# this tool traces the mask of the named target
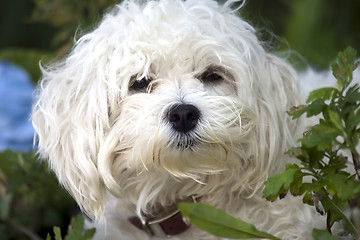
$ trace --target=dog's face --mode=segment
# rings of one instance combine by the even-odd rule
[[[108,191],[120,198],[127,198],[144,211],[149,204],[192,195],[204,195],[222,188],[224,192],[242,191],[250,194],[260,188],[266,176],[282,165],[280,157],[293,139],[294,127],[286,120],[285,110],[297,102],[296,84],[290,68],[279,59],[265,52],[259,43],[251,26],[237,16],[227,5],[221,6],[210,0],[195,1],[164,0],[139,6],[131,1],[118,6],[112,13],[107,14],[97,29],[83,36],[77,43],[69,56],[62,62],[45,69],[38,101],[35,105],[32,118],[38,138],[38,146],[41,156],[47,159],[61,182],[72,194],[79,204],[90,216],[101,217],[103,211],[105,192]]]

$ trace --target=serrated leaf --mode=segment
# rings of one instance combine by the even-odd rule
[[[309,205],[314,205],[314,201],[313,201],[311,192],[309,191],[305,193],[302,200],[303,202],[304,203],[305,203]]]
[[[298,118],[308,110],[306,108],[309,106],[305,105],[298,105],[300,106],[295,106],[291,108],[290,109],[287,113],[288,115],[292,116],[292,119],[296,119]]]
[[[322,88],[311,91],[306,101],[308,103],[312,102],[313,101],[318,99],[327,100],[331,98],[334,94],[334,93],[338,93],[338,90],[335,88],[329,87],[325,87],[327,88]]]
[[[193,225],[214,235],[220,237],[235,239],[261,238],[279,240],[279,239],[267,233],[259,231],[252,225],[235,218],[213,207],[200,203],[179,203],[179,209],[183,216],[183,217],[188,218]]]
[[[310,168],[317,169],[322,168],[321,160],[324,158],[324,152],[317,149],[317,147],[313,147],[309,148],[304,145],[300,147],[302,148],[297,148],[297,154],[295,157],[302,162],[303,165]]]
[[[308,117],[315,116],[319,114],[325,109],[327,105],[325,104],[324,99],[318,98],[320,99],[316,99],[308,105],[302,105],[293,107],[288,111],[287,112],[291,117],[292,115],[292,119],[296,119],[298,118],[305,113],[306,113],[306,117]]]
[[[92,239],[92,238],[95,234],[96,233],[96,229],[94,228],[90,229],[88,229],[84,231],[84,238],[87,239]]]
[[[343,173],[338,173],[334,175],[329,175],[327,178],[327,187],[331,187],[335,191],[333,192],[328,191],[331,195],[335,196],[342,200],[346,200],[356,198],[354,197],[360,193],[360,186],[359,182],[355,179],[355,175],[351,177],[350,178],[348,173],[342,172]]]
[[[308,117],[315,116],[323,112],[327,105],[325,103],[323,99],[317,99],[308,105],[309,106],[305,109],[306,111],[306,116]]]
[[[320,124],[316,125],[311,128],[311,130],[306,133],[301,141],[306,147],[310,148],[315,147],[319,150],[331,149],[332,148],[332,144],[333,142],[339,134],[337,130],[331,126],[328,125],[322,121],[321,120]]]
[[[328,112],[329,118],[331,122],[339,131],[343,132],[344,130],[343,124],[341,119],[338,113],[332,110],[329,110]]]
[[[65,240],[84,240],[91,239],[95,233],[95,229],[92,229],[84,230],[84,219],[82,215],[80,214],[79,214],[71,219],[71,224],[70,224],[67,236],[66,235]]]
[[[352,111],[350,112],[347,120],[345,124],[346,124],[346,128],[345,128],[348,134],[350,134],[360,123],[360,109],[356,110],[358,111]]]
[[[346,49],[338,54],[338,59],[341,66],[345,67],[349,65],[352,67],[353,63],[356,61],[357,55],[357,51],[351,47],[347,47]],[[352,71],[356,69],[354,68],[349,69]]]
[[[313,229],[312,235],[313,239],[314,240],[337,240],[337,238],[330,234],[327,230]]]
[[[338,64],[339,63],[332,63],[331,66],[333,75],[337,80],[337,88],[341,90],[343,89],[343,82],[341,80],[344,76],[343,77],[343,72],[341,68]]]
[[[356,84],[356,85],[349,87],[349,88],[346,93],[344,97],[344,101],[347,103],[349,103],[354,104],[359,103],[360,99],[360,89],[359,85]]]
[[[342,91],[347,88],[349,84],[352,79],[352,73],[355,69],[357,67],[357,63],[355,61],[357,52],[353,48],[349,47],[344,50],[345,51],[339,52],[337,59],[337,63],[334,63],[330,66],[332,66],[333,74],[337,80],[338,90]]]
[[[291,165],[287,165],[285,170],[279,173],[268,178],[265,183],[265,188],[263,191],[263,197],[269,200],[274,201],[281,194],[282,194],[286,193],[289,189],[292,183],[296,180],[298,181],[298,178],[302,177],[301,169],[297,166],[297,165],[293,164]]]

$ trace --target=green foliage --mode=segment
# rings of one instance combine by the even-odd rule
[[[34,0],[35,6],[36,6],[32,14],[31,18],[33,21],[47,23],[56,28],[57,32],[53,38],[52,44],[56,46],[60,46],[59,53],[61,55],[66,54],[73,44],[73,37],[76,33],[76,31],[79,27],[83,30],[89,28],[99,21],[101,17],[108,7],[122,1],[110,0],[97,0],[89,1],[67,0]]]
[[[291,3],[286,3],[292,13],[287,22],[285,33],[286,38],[291,44],[291,48],[301,52],[305,58],[310,60],[314,63],[316,63],[320,66],[324,67],[328,67],[328,59],[332,59],[336,56],[337,42],[338,40],[328,28],[324,27],[325,22],[330,21],[325,17],[326,12],[321,9],[328,5],[329,0],[303,0],[301,1],[294,1]]]
[[[360,31],[353,31],[359,27],[360,17],[358,13],[360,8],[360,1],[318,0],[303,0],[299,1],[279,0],[263,1],[265,0],[252,0],[246,2],[246,6],[242,10],[242,14],[246,19],[250,19],[261,32],[260,37],[263,42],[268,43],[273,40],[273,45],[277,46],[280,52],[285,50],[287,59],[291,61],[297,68],[305,68],[309,66],[321,69],[328,69],[329,63],[335,59],[339,49],[343,49],[350,45],[359,51],[360,47]],[[295,53],[289,55],[289,49]]]
[[[314,229],[312,233],[313,238],[319,240],[337,240],[337,238],[336,238],[329,233],[328,231],[324,230]]]
[[[299,191],[301,186],[302,180],[303,175],[300,168],[296,165],[294,164],[290,165],[290,164],[286,166],[286,171],[284,171],[278,174],[273,177],[268,179],[267,184],[272,187],[270,188],[271,187],[264,189],[263,195],[268,196],[268,200],[272,200],[272,201],[276,200],[279,195],[286,194],[287,192],[290,188],[291,186],[292,191]]]
[[[356,148],[359,142],[360,134],[360,93],[358,84],[351,85],[352,73],[359,64],[356,60],[356,51],[350,47],[338,54],[337,62],[332,64],[333,74],[337,80],[337,88],[322,88],[311,92],[307,100],[308,105],[304,105],[291,109],[288,113],[295,119],[304,114],[308,117],[316,116],[322,114],[318,123],[305,132],[302,139],[300,139],[301,146],[290,150],[288,154],[300,160],[300,164],[287,165],[284,171],[269,178],[266,183],[266,187],[263,192],[263,196],[269,200],[273,201],[289,191],[296,196],[303,196],[304,203],[316,206],[319,211],[323,211],[328,215],[327,227],[329,231],[336,221],[345,220],[347,224],[347,230],[354,236],[358,236],[360,227],[353,224],[359,221],[354,214],[350,220],[343,212],[348,206],[352,211],[360,208],[360,184],[359,180],[360,172],[360,155]],[[318,231],[314,231],[314,239],[327,239],[325,233]],[[347,163],[350,158],[353,163],[355,174],[347,172]],[[305,176],[311,177],[312,183],[302,182]]]
[[[110,0],[81,1],[75,0],[35,0],[31,4],[26,0],[21,0],[20,4],[5,0],[0,11],[4,23],[0,27],[2,36],[0,58],[9,60],[25,68],[30,74],[33,80],[37,81],[40,75],[38,64],[39,60],[48,61],[44,57],[62,56],[67,53],[73,44],[73,36],[78,28],[87,31],[98,21],[109,6],[118,1]],[[68,194],[59,186],[53,174],[49,173],[47,165],[36,161],[36,157],[31,154],[22,155],[17,153],[6,152],[0,154],[0,239],[26,239],[29,233],[42,237],[55,225],[64,227],[67,223],[67,212],[75,204]],[[280,31],[270,30],[279,36],[285,36],[290,46],[304,56],[313,65],[326,67],[329,60],[333,58],[335,51],[343,45],[338,40],[348,44],[350,42],[357,47],[360,41],[356,40],[359,34],[351,30],[356,29],[358,16],[357,11],[359,4],[355,1],[345,3],[334,0],[324,2],[323,0],[313,1],[308,0],[302,2],[277,0],[271,1],[252,0],[248,1],[243,13],[253,17],[263,8],[260,18],[273,23],[272,27],[280,28]],[[358,134],[358,122],[360,118],[360,110],[352,111],[352,105],[358,105],[359,93],[358,89],[349,87],[347,91],[347,104],[343,101],[344,106],[342,114],[348,113],[346,123],[336,111],[328,115],[337,126],[336,131],[345,132],[348,136]],[[284,186],[280,184],[270,191],[271,197],[275,199],[277,191],[284,194],[289,188],[292,193],[304,193],[304,201],[313,204],[313,194],[308,191],[310,187],[308,183],[300,183],[306,171],[303,167],[297,167],[289,165],[290,173],[285,173],[280,179],[285,182]],[[340,200],[353,194],[352,189],[356,189],[354,177],[349,180],[342,174],[338,174],[334,167],[328,167],[326,171],[329,175],[335,171],[337,176],[331,184],[319,183],[317,189],[323,186],[339,195]],[[312,94],[317,98],[308,105],[299,106],[307,115],[312,116],[319,114],[326,108],[327,99],[331,98],[339,91],[332,88]],[[309,137],[314,146],[305,150],[294,149],[290,152],[308,162],[310,168],[318,169],[324,163],[316,161],[324,157],[324,151],[319,151],[314,138]],[[331,142],[332,130],[326,127],[328,140],[321,148],[325,148]],[[349,205],[360,206],[359,199],[351,201]],[[347,73],[339,66],[337,75],[343,75]],[[340,180],[348,183],[346,187],[337,184]],[[323,19],[327,15],[336,16],[336,19]],[[57,236],[60,240],[61,234],[60,229],[56,228]],[[303,113],[294,109],[294,117]],[[339,209],[343,209],[342,201],[335,201],[339,205]],[[321,139],[322,135],[319,128],[316,137]],[[321,24],[330,22],[330,28]],[[353,149],[356,144],[357,139],[351,143]],[[291,175],[290,180],[286,179],[286,174]],[[24,10],[27,5],[30,15]],[[319,1],[326,5],[326,7],[319,5]],[[318,239],[324,234],[320,231]],[[267,13],[274,16],[264,17]],[[331,208],[331,202],[325,206]],[[265,23],[261,22],[259,29]],[[333,161],[332,166],[337,164]],[[335,9],[336,15],[332,13]],[[269,38],[263,41],[268,42]]]
[[[208,232],[216,236],[234,239],[264,238],[269,239],[279,240],[279,239],[267,233],[259,231],[252,225],[237,219],[213,207],[200,203],[179,203],[179,209],[184,217],[189,219],[191,223],[195,226]]]
[[[267,200],[274,201],[280,196],[289,192],[293,195],[303,197],[303,203],[315,206],[319,212],[327,213],[327,230],[314,229],[312,235],[314,240],[329,240],[338,239],[331,234],[331,228],[335,222],[342,220],[346,223],[345,229],[355,240],[359,235],[360,226],[355,225],[360,222],[355,213],[360,208],[360,184],[359,180],[360,160],[356,147],[359,142],[360,126],[360,98],[359,85],[351,85],[352,73],[358,65],[356,58],[356,51],[348,47],[345,51],[339,53],[338,62],[332,65],[333,73],[337,80],[337,88],[324,88],[313,91],[309,96],[307,100],[308,105],[304,105],[292,108],[288,113],[295,119],[305,114],[309,117],[322,114],[319,123],[309,129],[300,140],[301,146],[288,151],[289,156],[296,157],[300,162],[299,164],[287,164],[285,170],[271,177],[266,181],[263,195]],[[278,239],[273,236],[257,230],[253,225],[246,223],[210,206],[198,203],[180,203],[179,208],[184,217],[188,219],[193,225],[216,236],[237,239],[255,238]],[[355,174],[347,172],[347,162],[349,157],[353,159]],[[352,214],[350,220],[343,212],[348,206]],[[306,176],[311,177],[312,182],[303,182]],[[342,155],[345,151],[349,156]]]
[[[65,237],[64,240],[84,240],[91,239],[94,235],[95,233],[95,229],[92,229],[84,230],[84,220],[83,216],[80,214],[75,217],[71,219],[71,222],[68,229],[68,233]],[[53,232],[54,230],[55,240],[63,240],[61,233],[61,229],[58,227],[54,227]],[[46,239],[46,240],[50,240],[52,239],[49,233]]]
[[[42,232],[46,232],[55,225],[62,225],[66,224],[66,215],[61,213],[68,212],[74,205],[74,201],[70,198],[69,194],[60,187],[57,180],[53,174],[49,173],[48,166],[38,161],[32,153],[23,154],[7,151],[0,154],[0,236],[4,239],[23,239],[31,235],[36,236]]]

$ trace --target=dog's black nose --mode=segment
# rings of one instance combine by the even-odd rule
[[[200,113],[198,109],[194,106],[189,104],[180,104],[182,105],[177,105],[171,108],[168,115],[168,119],[170,123],[171,123],[174,130],[185,133],[190,131],[190,130],[194,129],[200,117]]]

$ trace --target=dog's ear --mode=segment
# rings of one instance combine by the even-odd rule
[[[300,94],[297,77],[297,73],[291,65],[283,59],[268,53],[265,62],[264,77],[268,83],[266,88],[262,88],[263,92],[264,108],[264,113],[266,116],[269,127],[266,133],[269,139],[268,138],[269,155],[278,158],[276,159],[271,159],[275,161],[272,165],[276,167],[278,162],[280,166],[284,166],[284,162],[280,162],[279,159],[284,159],[285,155],[284,153],[290,148],[295,146],[294,138],[296,140],[299,135],[299,130],[301,129],[300,122],[291,119],[291,118],[286,112],[292,107],[300,104]]]
[[[277,111],[276,114],[279,114],[281,117],[290,108],[296,105],[300,104],[300,92],[298,86],[297,74],[293,67],[287,62],[283,59],[271,54],[267,54],[266,59],[264,63],[264,70],[262,76],[263,80],[260,80],[260,84],[264,84],[267,86],[260,89],[263,90],[262,94],[264,99],[273,107],[272,112]]]
[[[292,107],[300,103],[300,94],[298,90],[296,73],[292,67],[284,60],[273,55],[267,54],[260,69],[257,73],[257,82],[253,88],[255,98],[251,101],[255,104],[251,107],[256,113],[257,117],[256,136],[256,143],[252,146],[254,175],[254,182],[259,183],[255,188],[261,188],[263,183],[267,177],[282,169],[289,157],[284,153],[295,146],[297,137],[299,137],[300,122],[293,120],[287,115],[286,111]]]
[[[124,4],[116,6],[110,13],[105,16],[99,26],[94,31],[83,35],[76,43],[69,55],[63,60],[42,68],[43,77],[40,84],[36,101],[33,108],[32,120],[35,131],[38,151],[40,158],[48,159],[49,164],[56,174],[60,182],[73,196],[83,211],[91,217],[102,218],[104,213],[106,187],[104,183],[104,177],[99,170],[105,163],[99,163],[99,153],[114,121],[114,113],[119,111],[121,99],[125,96],[128,90],[128,78],[134,74],[133,69],[129,67],[128,51],[123,51],[123,40],[127,33],[122,26],[126,26],[135,18],[128,9],[135,12],[140,13],[140,6],[132,2],[124,2]]]
[[[40,158],[47,159],[50,166],[56,174],[61,184],[70,192],[84,212],[90,217],[101,218],[103,212],[105,188],[98,170],[98,152],[105,132],[109,129],[107,89],[106,85],[94,68],[94,63],[89,52],[84,47],[82,55],[74,51],[64,62],[43,69],[43,78],[40,85],[36,103],[33,108],[32,119],[36,135],[35,141]],[[102,68],[102,56],[95,56],[98,70]]]

